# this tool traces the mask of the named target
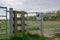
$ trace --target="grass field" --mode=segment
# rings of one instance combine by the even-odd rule
[[[60,21],[44,21],[43,24],[44,22],[43,26],[44,24],[44,28],[60,28]],[[28,26],[25,28],[29,27],[27,28],[40,28],[41,27],[40,24],[41,21],[30,21],[26,22]],[[3,23],[0,23],[0,28],[6,28],[6,22],[5,24],[3,20],[3,22],[1,20],[0,22],[1,22]],[[7,27],[10,28],[10,24],[8,20]]]
[[[43,26],[44,24],[44,28],[60,28],[60,21],[44,21],[43,24],[44,22]],[[40,21],[28,21],[28,25],[32,25],[30,26],[28,27],[40,27]]]
[[[42,21],[29,21],[27,22],[29,23],[25,22],[29,25],[25,27],[27,28],[25,29],[30,30],[36,30],[40,29],[41,25],[40,27],[40,22]],[[51,28],[60,28],[60,21],[46,21],[42,22],[44,23],[44,28],[48,28],[46,29]],[[0,29],[2,28],[6,28],[6,24],[4,22],[0,21],[1,22],[3,23],[0,23]],[[10,25],[8,20],[7,26],[10,31],[9,27],[10,29]],[[5,32],[5,30],[0,30],[0,33],[3,32]]]
[[[8,38],[6,39],[7,38],[1,39],[0,40],[52,40],[52,38],[42,36],[37,34],[32,34],[28,33],[22,34],[20,33],[18,34],[13,37]],[[19,37],[19,35],[20,35],[20,36]]]

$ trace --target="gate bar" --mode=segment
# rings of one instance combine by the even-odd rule
[[[7,9],[7,7],[4,7],[0,6],[0,8]]]

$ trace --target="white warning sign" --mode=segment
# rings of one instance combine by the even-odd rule
[[[43,13],[37,12],[36,15],[36,20],[41,20],[42,15],[41,14]]]

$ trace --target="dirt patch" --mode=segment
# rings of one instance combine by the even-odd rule
[[[44,31],[44,36],[49,37],[50,37],[54,36],[55,33],[60,33],[59,29],[60,31],[60,28],[45,28]],[[32,30],[34,31],[29,31],[30,33],[37,34],[41,34],[40,31],[41,30]]]

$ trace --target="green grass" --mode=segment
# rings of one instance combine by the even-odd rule
[[[26,30],[31,30],[29,31],[33,30],[37,30],[41,29],[37,27],[33,27],[31,28],[26,28]]]
[[[44,28],[60,28],[60,21],[44,21]],[[32,24],[32,26],[28,26],[28,28],[33,27],[37,27],[35,28],[39,27],[40,28],[40,22],[42,21],[28,21],[28,24]],[[6,28],[6,24],[0,24],[0,28]],[[9,29],[10,26],[9,22],[9,20],[7,25]],[[33,24],[39,24],[38,26]],[[0,20],[0,22],[1,22],[1,21]]]
[[[57,33],[55,34],[54,35],[55,38],[60,38],[60,33]]]
[[[60,28],[60,21],[44,21],[44,28]],[[30,27],[39,27],[40,28],[40,22],[42,21],[28,21],[28,24],[32,24],[32,26],[27,26]],[[38,26],[34,24],[39,24]]]
[[[46,37],[35,34],[23,34],[25,35],[21,34],[17,34],[19,35],[14,35],[16,36],[12,37],[12,39],[11,38],[7,38],[7,39],[8,40],[53,40],[50,38]],[[44,21],[44,28],[60,28],[60,21]],[[31,24],[32,22],[33,26],[28,26],[27,30],[36,30],[40,29],[40,26],[34,25],[35,24],[40,24],[40,21],[28,21],[28,24]],[[4,24],[0,24],[0,28],[6,28],[6,25]],[[59,37],[60,34],[54,34],[56,35],[54,36],[60,38],[60,35]],[[8,20],[8,22],[8,28],[11,28],[9,27],[10,25]],[[0,32],[4,32],[4,30],[1,30]],[[1,40],[6,40],[6,39],[0,39]]]
[[[12,37],[9,39],[8,40],[53,40],[47,37],[41,36],[40,35],[27,33],[23,34],[19,33],[20,34],[13,36],[15,37]],[[0,39],[2,40],[6,40],[7,39]]]
[[[44,21],[44,28],[60,28],[60,21]],[[28,21],[28,25],[29,24],[33,24],[33,26],[27,26],[29,27],[25,29],[29,30],[36,30],[40,29],[40,26],[40,22],[42,21]],[[0,24],[0,28],[6,28],[6,24]],[[9,20],[7,26],[8,26],[8,30],[10,27]],[[38,26],[36,25],[35,26],[34,24],[38,24],[39,24]],[[1,22],[1,21],[0,20],[0,22]],[[3,30],[2,29],[2,31],[3,31]]]

